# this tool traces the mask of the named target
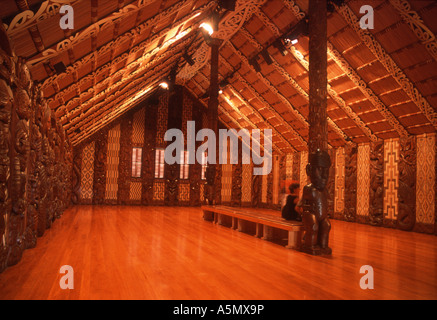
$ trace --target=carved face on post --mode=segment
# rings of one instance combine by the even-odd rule
[[[331,163],[329,155],[326,151],[322,151],[317,148],[317,151],[309,155],[309,162],[306,168],[307,175],[310,177],[311,183],[315,188],[321,191],[323,191],[328,181],[329,174],[329,170]]]

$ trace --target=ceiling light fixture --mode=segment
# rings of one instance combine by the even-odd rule
[[[211,25],[211,24],[204,22],[198,26],[205,31],[210,36],[212,35],[214,31],[212,26]]]
[[[166,91],[169,87],[169,85],[167,81],[162,81],[159,85],[162,89],[166,89]]]
[[[273,44],[274,47],[278,49],[283,56],[285,56],[289,53],[288,52],[286,48],[282,42],[282,41],[280,38],[276,40]]]

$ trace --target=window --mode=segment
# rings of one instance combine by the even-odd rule
[[[203,152],[201,162],[201,178],[202,180],[206,180],[206,176],[207,162],[207,153],[205,152]]]
[[[180,157],[180,179],[188,179],[189,171],[189,165],[188,160],[189,152],[187,151],[182,151]]]
[[[141,173],[142,155],[142,148],[133,148],[132,157],[132,177],[136,177],[137,178],[141,177]]]
[[[156,149],[155,158],[155,178],[164,178],[164,149]]]

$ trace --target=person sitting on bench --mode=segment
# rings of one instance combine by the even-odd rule
[[[286,198],[286,203],[282,208],[282,217],[286,220],[293,220],[300,221],[302,220],[300,215],[297,211],[296,209],[296,205],[298,201],[298,191],[300,187],[301,186],[297,183],[293,183],[289,185],[289,189],[290,193]]]

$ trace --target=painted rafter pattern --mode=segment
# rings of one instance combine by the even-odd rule
[[[255,124],[245,115],[241,112],[239,107],[234,104],[229,97],[225,96],[223,96],[224,100],[228,103],[227,104],[231,106],[233,110],[239,114],[241,118],[242,118],[251,125],[252,128],[257,128],[256,124]],[[236,97],[246,106],[260,119],[264,121],[266,121],[266,120],[256,109],[251,106],[249,102],[248,102],[232,88],[230,88],[231,93]],[[270,129],[274,132],[283,143],[288,146],[291,150],[296,151],[294,147],[282,136],[282,134],[277,131],[275,127],[269,124]],[[198,73],[198,75],[201,75],[204,79],[205,82],[209,83],[209,80],[202,74],[204,73]]]
[[[330,96],[337,104],[348,116],[362,131],[371,141],[377,141],[378,139],[360,118],[332,88],[328,83],[327,91]],[[279,63],[272,57],[273,63],[278,72],[284,76],[296,89],[302,96],[309,100],[309,96],[285,70],[285,69],[281,67]],[[282,36],[280,31],[269,19],[263,12],[259,11],[258,10],[257,15],[270,30],[274,33],[276,37]],[[297,50],[293,50],[292,52],[295,57],[308,72],[309,68],[309,62],[305,61],[304,55],[295,55]]]
[[[349,64],[344,58],[333,46],[329,41],[328,44],[328,54],[354,83],[360,90],[378,110],[398,133],[402,137],[408,136],[409,134],[407,131],[393,114],[378,97],[367,85],[365,82],[358,74]]]
[[[363,79],[358,74],[349,64],[340,53],[336,50],[332,44],[328,40],[327,46],[328,50],[328,54],[337,64],[360,90],[378,110],[398,133],[401,137],[410,135],[393,114],[367,85]],[[303,19],[306,15],[294,1],[284,0],[286,7],[292,11],[297,19],[299,20]],[[294,56],[300,61],[302,66],[304,66],[308,71],[308,63],[301,53],[296,50],[290,43],[287,47]]]
[[[107,105],[107,101],[110,97],[115,98],[119,92],[118,88],[123,84],[129,83],[129,86],[135,85],[135,82],[140,80],[134,80],[135,77],[141,76],[141,79],[147,79],[150,80],[153,75],[156,79],[156,81],[160,81],[160,72],[164,72],[169,71],[174,62],[181,56],[182,52],[175,52],[179,48],[175,47],[173,50],[169,50],[162,54],[160,58],[153,61],[138,69],[129,76],[129,78],[125,78],[114,84],[109,88],[98,94],[104,98],[103,101],[97,104],[94,104],[84,112],[94,114],[103,108],[108,109],[112,106],[104,107]],[[82,122],[86,120],[86,116],[68,124],[67,125],[67,132],[71,133],[82,127]],[[170,60],[167,62],[165,68],[161,65],[151,67],[167,56],[170,56]],[[139,87],[138,90],[144,89],[150,83],[144,83],[144,80],[142,80],[142,86]]]
[[[261,95],[257,92],[255,88],[238,73],[233,74],[237,79],[240,82],[244,85],[246,89],[260,101],[264,107],[274,114],[278,119],[281,119],[287,128],[301,143],[305,147],[307,147],[307,143],[299,133],[286,121],[283,118]],[[231,73],[234,68],[224,58],[221,63],[228,68]],[[256,110],[254,107],[252,109]]]
[[[114,24],[126,16],[138,11],[156,0],[149,0],[147,1],[139,1],[137,5],[129,4],[107,17],[101,19],[83,30],[77,32],[70,37],[59,42],[52,48],[47,49],[42,53],[42,57],[37,57],[33,59],[29,59],[28,64],[30,66],[46,61],[57,56],[61,53],[75,46],[97,34],[109,26]],[[179,11],[189,3],[189,0],[184,0],[174,5],[153,18],[148,20],[148,26],[151,26],[155,24],[161,19],[171,16],[174,12]]]
[[[420,16],[416,11],[412,10],[410,3],[406,0],[389,0],[390,4],[397,10],[404,22],[406,22],[422,44],[425,45],[428,51],[437,62],[437,43],[436,38],[434,34],[425,24]]]
[[[238,128],[239,129],[247,129],[243,127],[242,127],[239,121],[233,117],[220,105],[219,106],[219,111],[231,121],[235,127],[233,128],[227,124],[227,123],[223,117],[220,117],[220,113],[219,115],[219,119],[221,119],[224,124],[230,129]],[[205,108],[209,107],[200,99],[198,97],[192,90],[187,87],[185,87],[188,91],[200,101]],[[196,82],[195,81],[191,81],[199,90],[200,92],[204,93],[204,89]],[[282,150],[277,147],[272,140],[273,147],[278,153],[283,154]],[[258,145],[260,149],[259,150],[263,149],[265,153],[266,152],[268,151],[264,149],[264,146],[257,141],[253,141]],[[249,149],[253,150],[254,151],[250,145],[248,145]],[[241,117],[244,116],[239,113],[241,112],[237,112]],[[257,127],[252,125],[252,128],[257,128]],[[257,153],[256,154],[257,156],[261,156]],[[250,119],[248,122],[250,125]],[[242,141],[241,139],[242,143],[244,143],[243,139]]]
[[[400,68],[385,50],[382,46],[368,30],[360,28],[360,21],[348,5],[344,5],[341,7],[336,7],[337,12],[341,15],[348,24],[356,33],[364,43],[386,69],[389,73],[398,83],[405,92],[416,105],[435,128],[437,128],[437,114],[430,104],[422,95],[407,76]]]

